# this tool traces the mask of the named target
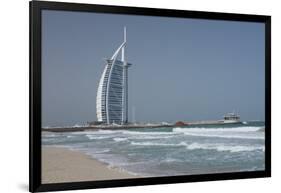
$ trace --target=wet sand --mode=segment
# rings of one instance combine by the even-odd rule
[[[107,165],[94,159],[87,155],[77,151],[73,151],[65,148],[57,147],[48,147],[42,146],[42,184],[51,183],[70,182],[87,181],[110,180],[115,179],[119,179],[138,178],[141,176],[136,176],[128,173],[117,168],[108,168]]]

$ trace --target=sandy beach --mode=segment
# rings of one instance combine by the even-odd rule
[[[100,162],[83,153],[76,151],[69,150],[65,148],[51,147],[46,147],[42,146],[42,183],[46,184],[47,183],[73,182],[84,181],[110,180],[115,179],[138,178],[139,176],[132,175],[121,170],[117,168],[112,169],[107,167],[107,165]]]

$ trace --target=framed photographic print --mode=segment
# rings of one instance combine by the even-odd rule
[[[222,13],[148,8],[95,5],[88,4],[30,1],[30,192],[144,185],[248,178],[270,177],[271,173],[271,72],[271,16]]]

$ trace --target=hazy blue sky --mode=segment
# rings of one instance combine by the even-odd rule
[[[111,56],[123,40],[123,27],[127,26],[127,61],[133,64],[129,71],[129,119],[132,119],[132,108],[135,108],[135,121],[154,122],[164,121],[173,122],[180,120],[200,120],[221,119],[224,114],[234,110],[240,114],[242,120],[264,120],[265,81],[264,72],[264,24],[260,23],[222,21],[160,17],[122,15],[78,12],[55,11],[44,10],[42,17],[42,125],[57,126],[70,125],[96,120],[96,95],[98,83],[105,64],[103,59]]]

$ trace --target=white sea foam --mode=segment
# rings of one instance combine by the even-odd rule
[[[97,154],[106,153],[110,151],[110,149],[102,149],[104,150],[100,150],[94,151],[94,154]],[[91,153],[88,155],[93,155]]]
[[[228,138],[232,138],[251,139],[264,139],[264,135],[261,134],[257,132],[261,127],[239,127],[235,128],[220,128],[216,129],[212,128],[175,128],[174,127],[173,132],[178,133],[182,133],[185,135],[193,136],[206,137]]]
[[[100,136],[87,134],[86,137],[87,137],[92,140],[93,139],[104,139],[113,138],[110,136]]]
[[[135,141],[131,142],[131,145],[142,146],[185,146],[185,144],[178,143],[178,144],[165,143],[149,142],[148,141],[142,142],[133,142]]]
[[[170,134],[172,135],[151,135],[153,136],[149,135],[142,135],[128,136],[128,139],[165,139],[174,137],[173,133]]]
[[[91,134],[109,134],[120,133],[121,130],[105,130],[99,129],[101,130],[93,131],[87,131]]]
[[[252,151],[259,150],[264,151],[264,147],[262,146],[249,146],[243,145],[245,146],[239,145],[231,145],[219,144],[213,143],[215,144],[209,143],[211,144],[205,143],[194,143],[188,144],[185,142],[181,142],[176,144],[168,143],[164,143],[146,142],[131,142],[131,145],[142,146],[165,146],[178,147],[182,146],[189,150],[193,150],[202,149],[209,150],[224,151],[228,151],[232,153],[239,152],[248,151]]]
[[[264,147],[262,146],[249,146],[233,145],[233,146],[222,144],[205,144],[193,143],[191,144],[186,146],[188,150],[202,149],[211,150],[224,151],[228,151],[234,153],[236,152],[251,151],[259,150],[264,151]]]
[[[55,134],[45,134],[44,133],[43,138],[53,138],[58,136]]]
[[[132,131],[124,130],[98,130],[96,131],[89,131],[82,133],[84,132],[77,132],[77,134],[84,134],[94,136],[94,135],[99,136],[105,136],[103,135],[109,136],[111,133],[111,136],[118,136],[116,135],[122,136],[120,135],[132,138],[141,138],[139,139],[145,138],[150,139],[163,138],[167,138],[171,137],[176,134],[172,132],[151,131],[151,132]]]
[[[243,139],[264,139],[264,137],[262,136],[248,136],[242,135],[232,134],[228,135],[224,134],[217,134],[201,133],[202,134],[198,133],[184,132],[184,135],[195,136],[203,137],[207,137],[224,138],[228,138],[232,139],[236,138]]]
[[[125,138],[117,137],[112,139],[117,142],[127,141],[129,139]]]
[[[99,129],[101,130],[94,130],[90,131],[90,130],[75,132],[71,132],[71,134],[76,135],[88,135],[86,134],[93,135],[108,134],[120,133],[120,130],[114,130],[116,131],[112,130],[105,130]]]
[[[92,132],[88,134],[114,134],[119,133],[119,134],[136,135],[170,135],[173,133],[169,132],[153,131],[135,131],[129,130],[131,131],[127,130],[99,130],[95,131],[89,131]]]
[[[121,130],[119,131],[123,133],[121,134],[134,135],[173,135],[173,133],[171,132],[167,132],[155,131],[147,132],[135,131]]]
[[[45,142],[51,142],[55,141],[55,138],[42,138],[42,141]]]
[[[160,162],[164,162],[169,163],[174,162],[182,162],[182,160],[171,158],[170,159],[169,157],[165,159]]]
[[[74,138],[76,136],[70,135],[65,136],[68,138]]]
[[[264,128],[262,127],[250,127],[244,126],[246,127],[242,127],[226,128],[207,128],[201,127],[185,128],[176,128],[172,129],[175,131],[176,130],[182,131],[180,130],[185,131],[196,131],[194,132],[198,131],[202,132],[203,131],[210,131],[208,132],[214,131],[218,132],[219,131],[228,132],[232,131],[230,132],[253,132],[257,131],[261,128]]]

